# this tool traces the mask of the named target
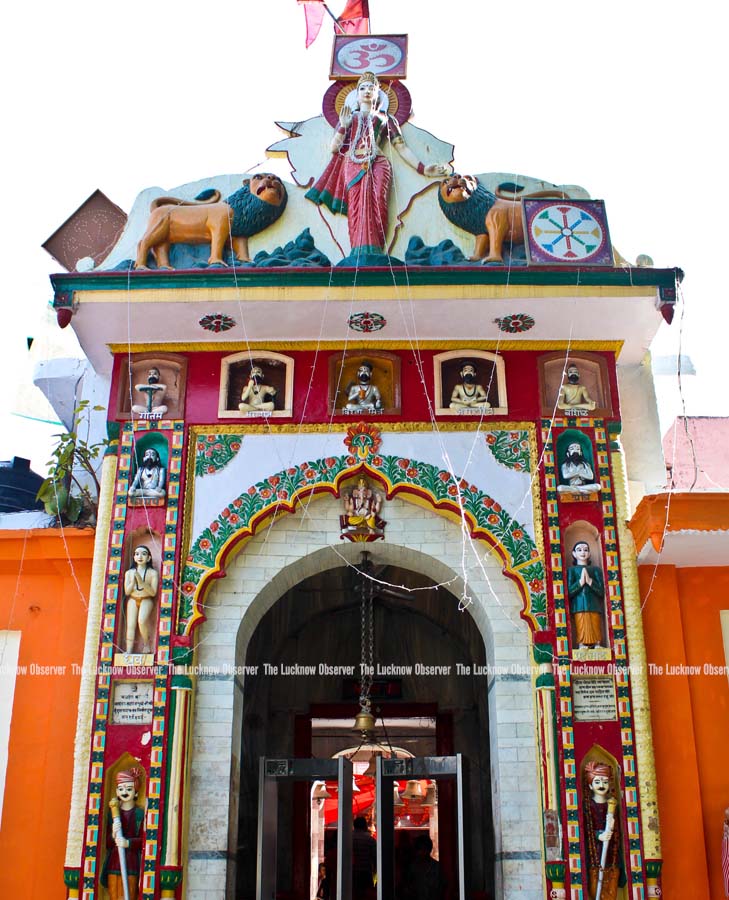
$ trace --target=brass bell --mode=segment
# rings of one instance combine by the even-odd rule
[[[436,788],[435,783],[430,782],[427,787],[423,806],[434,807],[436,804]]]
[[[422,784],[419,780],[408,780],[406,786],[405,790],[402,795],[403,799],[411,802],[416,801],[414,802],[423,801],[425,794]]]
[[[374,731],[375,727],[375,720],[371,713],[365,709],[360,709],[360,711],[357,715],[354,723],[353,730],[363,734]]]

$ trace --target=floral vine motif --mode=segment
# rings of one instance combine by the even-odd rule
[[[364,461],[371,455],[375,454],[382,443],[381,432],[377,426],[360,422],[356,425],[350,426],[344,439],[344,444],[352,454],[357,456],[359,460]]]
[[[203,315],[199,320],[200,326],[205,330],[215,333],[221,333],[229,330],[236,325],[236,321],[229,315],[221,313]]]
[[[370,470],[379,474],[393,486],[419,488],[436,507],[460,505],[472,518],[477,528],[489,533],[503,548],[510,568],[517,571],[528,587],[530,598],[528,608],[539,628],[546,628],[545,570],[534,541],[523,526],[496,501],[479,488],[463,480],[454,480],[449,473],[432,464],[393,456],[368,455],[372,452],[368,442],[364,446]],[[319,488],[334,485],[339,475],[348,470],[355,471],[360,461],[354,454],[308,461],[281,471],[253,485],[226,506],[215,520],[198,535],[190,549],[182,575],[181,597],[178,627],[183,630],[192,613],[192,600],[204,572],[215,566],[217,557],[229,539],[237,533],[254,527],[255,523],[283,502],[287,507],[299,497]],[[352,427],[357,436],[364,435],[372,426],[361,425]],[[366,435],[371,441],[379,440],[379,430],[373,429],[376,433]],[[220,436],[213,436],[215,444]]]
[[[372,333],[383,329],[387,323],[386,319],[379,313],[360,312],[352,314],[348,320],[348,325],[351,330],[362,333]]]
[[[486,444],[496,461],[508,468],[518,471],[530,472],[530,449],[528,432],[523,430],[515,431],[498,430],[487,433],[486,438]]]
[[[507,333],[522,333],[527,331],[534,327],[535,323],[535,319],[527,314],[519,313],[515,313],[503,317],[494,319],[500,331]]]
[[[233,459],[241,448],[242,440],[242,435],[224,434],[217,435],[211,434],[197,439],[194,471],[196,476],[200,477],[220,471]]]

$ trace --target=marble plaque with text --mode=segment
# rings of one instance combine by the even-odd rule
[[[153,683],[149,681],[142,681],[130,682],[124,681],[114,683],[112,720],[112,724],[136,725],[151,724],[153,716]]]
[[[613,677],[610,675],[585,677],[573,676],[572,686],[573,692],[573,707],[575,721],[615,721],[617,717],[616,697]]]

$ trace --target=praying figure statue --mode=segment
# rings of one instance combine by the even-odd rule
[[[167,412],[168,407],[163,403],[167,386],[160,381],[161,376],[159,368],[153,366],[148,373],[147,384],[135,384],[135,390],[145,398],[144,404],[132,404],[132,411],[138,415],[153,418],[159,418]]]
[[[591,399],[586,387],[580,384],[580,376],[578,367],[574,364],[570,364],[567,369],[566,375],[567,379],[565,383],[561,386],[557,403],[559,409],[571,410],[575,409],[594,410],[596,406],[596,402]]]
[[[333,213],[347,215],[352,258],[358,259],[366,255],[384,256],[388,223],[388,201],[392,179],[392,166],[382,146],[388,143],[409,166],[420,174],[430,178],[450,174],[452,168],[449,163],[424,165],[405,143],[398,121],[387,113],[388,96],[381,88],[378,78],[371,72],[365,72],[345,99],[330,146],[332,156],[323,173],[305,196],[314,203],[327,206]]]
[[[382,411],[382,400],[380,391],[372,379],[373,371],[373,364],[364,361],[357,370],[357,382],[349,386],[347,392],[348,401],[344,408],[344,412],[363,412],[370,413]]]
[[[490,408],[491,404],[488,402],[486,389],[477,382],[477,374],[475,366],[470,363],[465,363],[460,370],[461,383],[456,385],[453,390],[449,407],[452,410],[460,412]]]
[[[601,485],[595,481],[594,472],[584,455],[581,444],[576,441],[568,445],[565,456],[560,468],[561,482],[557,487],[558,492],[581,493],[593,493],[601,490]]]
[[[166,476],[166,468],[162,465],[160,456],[157,450],[151,447],[144,451],[143,457],[128,492],[129,498],[150,499],[160,499],[166,496],[165,484]]]
[[[249,412],[262,413],[273,411],[275,407],[274,398],[277,392],[275,388],[264,383],[264,372],[258,365],[252,365],[249,378],[241,394],[241,401],[238,405],[240,410]]]
[[[598,647],[602,646],[605,596],[605,587],[603,574],[600,567],[592,564],[590,548],[586,541],[579,541],[574,544],[572,551],[573,564],[567,568],[567,586],[570,612],[573,619],[576,641],[580,649]]]
[[[152,652],[154,635],[153,631],[155,618],[154,614],[155,602],[159,586],[159,574],[152,564],[152,556],[148,546],[140,545],[135,548],[133,556],[134,564],[124,575],[124,592],[127,599],[126,614],[125,651],[128,655],[133,653],[138,630],[143,643],[141,654],[148,654]]]

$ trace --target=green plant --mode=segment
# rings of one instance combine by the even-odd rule
[[[74,410],[72,430],[56,435],[58,443],[48,464],[48,474],[37,494],[37,499],[43,502],[46,512],[66,524],[94,524],[96,517],[100,487],[96,471],[95,462],[109,443],[108,438],[92,444],[79,435],[84,426],[88,435],[89,417],[91,411],[101,411],[105,408],[97,405],[90,409],[88,400],[82,400]]]

